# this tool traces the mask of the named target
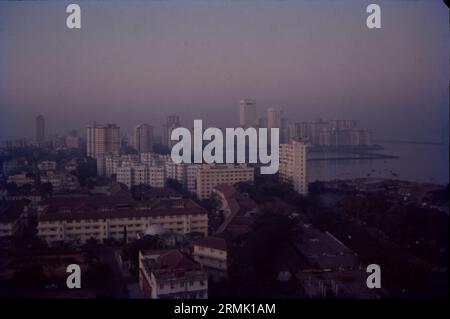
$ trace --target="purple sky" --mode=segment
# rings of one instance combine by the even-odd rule
[[[255,99],[261,116],[270,107],[281,107],[292,122],[317,119],[352,118],[360,120],[363,126],[373,129],[376,137],[428,141],[448,141],[449,13],[440,0],[388,1],[215,1],[74,1],[82,7],[82,30],[70,30],[65,27],[67,1],[0,2],[0,139],[33,136],[35,116],[41,113],[46,117],[48,133],[64,133],[71,128],[82,129],[90,121],[115,122],[128,131],[136,124],[147,122],[159,129],[168,113],[179,114],[185,126],[192,127],[194,118],[203,119],[209,126],[232,126],[238,124],[238,102],[240,98],[249,97]],[[368,30],[365,24],[366,6],[374,2],[382,7],[382,30]]]

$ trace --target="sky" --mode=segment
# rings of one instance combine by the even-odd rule
[[[33,137],[35,118],[39,113],[45,115],[48,134],[63,134],[73,128],[81,130],[92,121],[117,123],[124,132],[131,132],[132,127],[141,123],[153,124],[158,135],[167,115],[174,113],[179,115],[184,126],[192,128],[194,119],[203,119],[205,126],[230,127],[237,126],[239,98],[255,99],[259,115],[264,116],[268,107],[281,108],[291,122],[351,118],[359,120],[362,126],[373,130],[375,138],[443,142],[449,142],[449,11],[440,0],[382,1],[347,0],[343,1],[207,0],[111,1],[73,1],[0,1],[0,139]],[[371,30],[366,27],[366,6],[374,1],[381,6],[382,29]],[[75,2],[81,6],[81,30],[71,30],[66,27],[66,5]]]

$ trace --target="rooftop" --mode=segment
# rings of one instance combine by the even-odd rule
[[[190,199],[159,199],[138,201],[127,197],[122,197],[102,195],[97,196],[77,197],[65,197],[51,198],[45,201],[40,205],[41,211],[38,217],[39,221],[66,220],[98,219],[115,218],[144,217],[151,216],[176,215],[207,214],[206,210]]]

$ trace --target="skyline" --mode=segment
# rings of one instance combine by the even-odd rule
[[[285,1],[281,2],[207,2],[202,1],[132,2],[132,6],[121,3],[81,2],[83,27],[77,32],[64,27],[66,2],[0,3],[0,67],[5,71],[0,77],[0,138],[33,137],[35,116],[42,114],[46,117],[48,133],[62,133],[73,128],[84,130],[91,121],[116,123],[128,133],[138,124],[150,123],[159,133],[167,115],[174,113],[180,115],[182,122],[188,124],[200,118],[209,126],[236,126],[239,120],[239,99],[250,98],[255,100],[258,115],[265,115],[269,107],[280,108],[294,122],[338,118],[356,118],[362,126],[375,131],[377,138],[448,142],[448,17],[440,1],[418,1],[413,3],[381,1],[383,26],[381,30],[368,30],[365,26],[365,7],[369,2],[356,5],[351,1],[336,3],[324,1],[318,3]]]

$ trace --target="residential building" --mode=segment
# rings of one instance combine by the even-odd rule
[[[202,238],[194,242],[193,249],[193,256],[194,260],[203,266],[213,269],[223,271],[227,271],[228,267],[228,262],[227,243],[225,239],[221,237],[217,236],[207,236],[209,237]]]
[[[239,118],[240,116],[239,126],[245,128],[255,126],[256,122],[257,122],[256,107],[255,101],[251,99],[242,99],[240,100],[239,109]]]
[[[168,146],[170,149],[176,142],[177,141],[172,141],[171,138],[171,134],[173,130],[173,129],[177,128],[181,126],[180,120],[178,115],[171,114],[173,115],[169,115],[165,124],[163,124],[162,144]]]
[[[196,194],[199,199],[205,199],[210,197],[214,187],[220,184],[230,184],[232,185],[239,182],[254,182],[254,168],[244,164],[203,164],[197,169],[196,190]]]
[[[95,158],[103,157],[109,154],[119,154],[120,150],[121,141],[120,140],[120,129],[117,125],[113,124],[100,125],[93,123],[95,124],[87,126],[87,136],[86,134],[87,142],[87,156]]]
[[[97,195],[82,197],[59,197],[47,199],[38,206],[38,235],[49,244],[60,242],[71,242],[75,244],[84,244],[88,240],[92,238],[99,242],[109,239],[131,241],[137,238],[138,233],[143,233],[151,224],[158,224],[174,233],[183,235],[193,232],[202,233],[205,237],[208,232],[208,218],[207,211],[190,199],[178,199],[134,200],[128,196],[120,195]]]
[[[152,299],[208,299],[208,273],[201,269],[203,268],[184,253],[177,249],[166,251],[152,251],[139,253],[139,286],[145,298]]]
[[[307,172],[306,167],[307,151],[305,143],[301,140],[294,139],[288,144],[280,144],[280,155],[279,176],[282,181],[289,183],[293,186],[294,190],[300,194],[307,194],[307,183],[306,174]]]

